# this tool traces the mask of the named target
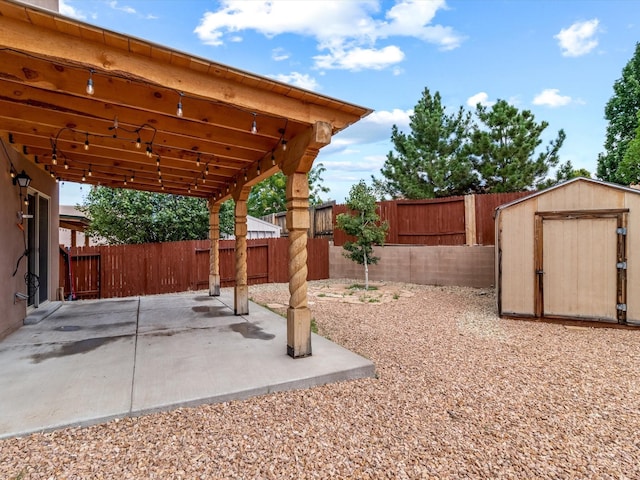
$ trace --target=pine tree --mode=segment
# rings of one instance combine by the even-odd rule
[[[454,114],[447,114],[438,91],[432,96],[429,89],[425,89],[410,118],[411,133],[405,134],[394,125],[392,129],[391,139],[396,152],[389,152],[381,172],[383,179],[372,178],[374,188],[380,197],[417,199],[440,197],[470,193],[476,188],[478,179],[473,171],[473,167],[465,151],[471,119],[470,113],[464,111],[462,107]]]
[[[628,184],[636,180],[626,176],[625,171],[630,172],[628,168],[624,171],[619,170],[630,141],[635,137],[635,131],[638,123],[637,115],[640,110],[640,43],[636,43],[635,54],[622,70],[622,77],[615,81],[613,87],[614,93],[605,106],[605,118],[608,122],[604,147],[606,152],[600,154],[598,158],[597,176],[603,180],[623,184]]]
[[[544,151],[536,153],[542,141],[540,136],[549,124],[544,121],[538,123],[530,110],[520,110],[504,100],[498,100],[491,108],[479,104],[476,109],[476,116],[479,122],[473,127],[470,150],[473,157],[473,163],[481,178],[481,191],[491,193],[521,191],[535,187],[545,179],[551,167],[556,166],[559,161],[558,152],[565,139],[564,131],[560,130],[556,139],[550,143]]]

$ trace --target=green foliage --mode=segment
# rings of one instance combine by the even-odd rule
[[[537,122],[529,110],[521,110],[500,99],[491,108],[478,104],[474,116],[461,107],[454,114],[447,114],[438,91],[433,96],[426,88],[410,119],[411,134],[403,134],[394,124],[391,136],[395,151],[389,153],[381,172],[383,179],[372,178],[376,195],[380,198],[390,197],[416,199],[475,193],[520,191],[532,188],[544,182],[550,168],[559,163],[558,152],[565,139],[564,131],[560,130],[557,137],[541,152],[541,135],[548,126],[548,122]]]
[[[619,173],[625,180],[626,184],[640,184],[640,110],[638,113],[638,125],[636,129],[635,137],[629,142],[622,160],[619,166]]]
[[[391,137],[396,153],[389,152],[381,173],[385,180],[373,179],[373,185],[378,197],[404,198],[415,199],[440,197],[470,193],[476,189],[478,180],[466,151],[472,115],[460,107],[456,113],[447,114],[438,91],[432,96],[429,90],[425,89],[410,118],[411,133],[407,135],[399,131],[397,126],[393,125]]]
[[[489,193],[522,191],[531,188],[544,181],[550,167],[556,166],[559,162],[558,153],[565,139],[564,131],[560,130],[556,139],[549,144],[544,151],[535,154],[542,141],[540,137],[548,125],[545,121],[537,123],[533,114],[527,110],[520,111],[505,100],[499,100],[490,108],[479,104],[476,109],[476,114],[479,124],[473,127],[471,135],[471,145],[472,161],[481,178],[481,191]]]
[[[605,152],[599,155],[598,160],[597,174],[600,179],[621,184],[629,184],[636,181],[634,170],[628,163],[625,168],[620,168],[630,143],[636,136],[636,128],[638,124],[637,115],[640,110],[640,43],[636,43],[635,54],[622,70],[622,77],[615,81],[613,87],[614,93],[605,106],[605,118],[609,123],[607,127],[605,143]]]
[[[252,187],[248,200],[247,206],[249,215],[260,217],[274,213],[282,212],[286,210],[286,176],[281,172],[279,172],[264,180]],[[309,201],[310,205],[317,205],[323,202],[320,195],[329,192],[329,188],[323,185],[322,173],[326,170],[321,162],[314,166],[308,174],[309,186]]]
[[[347,234],[356,237],[356,242],[347,241],[343,247],[345,256],[360,265],[375,264],[380,258],[373,256],[373,245],[383,245],[388,227],[386,222],[381,224],[376,209],[376,204],[372,189],[362,180],[351,188],[346,204],[351,213],[340,213],[336,219],[337,226]]]
[[[84,203],[80,208],[92,221],[88,231],[89,235],[103,238],[110,244],[125,244],[203,239],[208,237],[208,208],[204,199],[161,194],[124,189],[113,189],[105,187],[92,187]]]
[[[220,233],[222,235],[227,235],[229,236],[234,234],[235,226],[235,203],[233,199],[231,199],[226,201],[221,204],[219,213]]]
[[[587,170],[583,168],[578,169],[574,169],[571,161],[567,161],[567,162],[559,166],[555,174],[555,178],[548,178],[538,184],[537,187],[540,190],[553,186],[557,184],[571,179],[580,177],[591,178],[591,173]]]

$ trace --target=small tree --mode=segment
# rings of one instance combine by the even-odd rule
[[[352,187],[346,202],[350,213],[339,214],[336,219],[337,226],[347,234],[356,237],[356,242],[347,241],[343,247],[346,251],[344,256],[359,264],[364,265],[365,279],[365,290],[368,290],[368,264],[377,264],[379,257],[373,256],[373,245],[383,245],[388,227],[386,222],[381,223],[377,213],[375,199],[372,188],[368,187],[362,179],[360,182]]]

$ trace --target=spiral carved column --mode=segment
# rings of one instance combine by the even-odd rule
[[[220,294],[219,256],[219,217],[220,205],[213,202],[213,199],[209,199],[209,227],[210,249],[209,280],[209,296],[219,296]]]
[[[309,194],[308,182],[306,173],[295,172],[287,176],[287,228],[289,232],[289,281],[290,301],[287,313],[287,354],[294,358],[306,357],[311,355],[311,314],[307,302],[307,238],[309,226],[308,198]]]
[[[234,311],[236,315],[244,315],[249,313],[249,307],[247,277],[247,204],[246,199],[236,199],[235,210],[235,277],[234,300]]]

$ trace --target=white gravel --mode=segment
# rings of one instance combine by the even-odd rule
[[[354,295],[323,281],[311,283],[310,302],[320,333],[375,362],[379,378],[344,382],[301,391],[277,393],[247,400],[186,409],[14,439],[0,440],[0,478],[45,479],[117,478],[121,479],[304,478],[598,478],[640,478],[640,330],[578,329],[558,325],[498,319],[495,315],[493,292],[484,290],[391,284],[352,303]],[[261,304],[287,304],[287,284],[250,287],[250,296]]]

